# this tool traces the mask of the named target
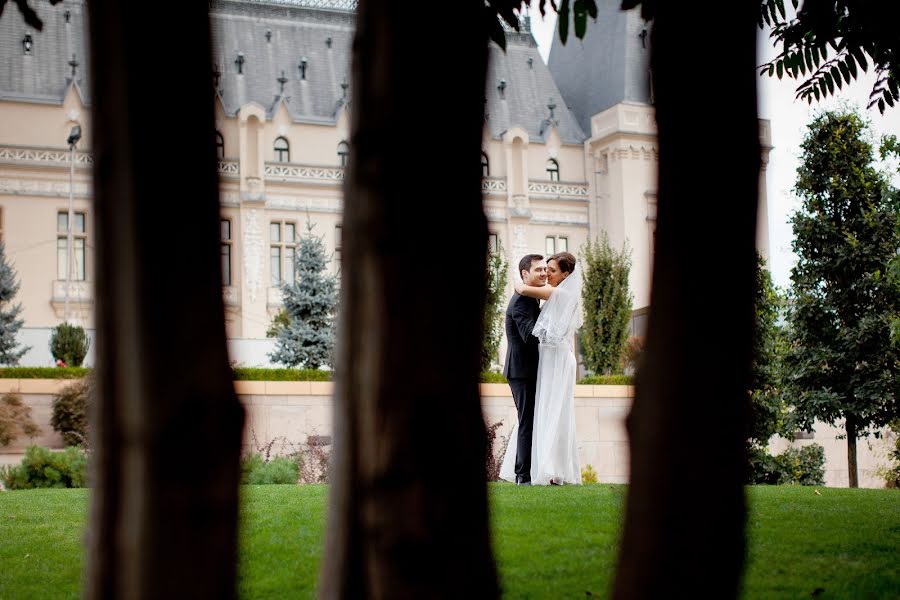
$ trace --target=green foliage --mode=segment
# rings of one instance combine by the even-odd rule
[[[63,323],[53,329],[49,345],[51,354],[56,361],[62,361],[66,367],[77,367],[81,366],[90,346],[90,340],[81,326]]]
[[[241,458],[241,483],[254,485],[273,484],[297,484],[299,475],[299,466],[296,459],[285,457],[276,457],[266,462],[260,454],[253,453]]]
[[[486,268],[486,294],[484,311],[483,334],[483,339],[481,355],[481,371],[488,371],[498,360],[498,350],[503,334],[504,311],[502,303],[507,279],[508,265],[503,256],[502,245],[498,244],[497,252],[488,252]]]
[[[16,365],[21,358],[30,348],[28,347],[20,348],[16,340],[16,336],[23,323],[22,319],[18,318],[22,310],[22,304],[11,304],[21,285],[16,280],[16,273],[7,260],[5,252],[5,245],[0,241],[0,364]]]
[[[286,310],[283,308],[274,316],[269,328],[266,330],[266,337],[277,337],[279,332],[280,331],[288,327],[290,323],[290,319]]]
[[[750,417],[748,437],[751,443],[764,446],[772,435],[783,431],[785,409],[780,388],[782,357],[787,348],[786,333],[778,322],[779,316],[784,307],[784,300],[772,282],[771,276],[761,255],[757,254],[756,282],[754,299],[755,325],[752,353],[753,357],[750,388]]]
[[[20,395],[12,393],[8,393],[0,397],[0,446],[8,445],[22,434],[32,438],[40,434],[41,430],[31,417],[31,407],[27,406]]]
[[[312,235],[313,224],[307,220],[307,231],[301,238],[295,253],[295,281],[284,281],[281,288],[284,305],[288,318],[287,326],[276,327],[276,348],[269,356],[271,360],[292,367],[298,366],[314,369],[332,364],[332,354],[334,343],[333,316],[337,307],[336,277],[326,273],[326,261],[324,244],[321,238]]]
[[[54,396],[52,408],[51,425],[53,429],[60,433],[67,446],[86,446],[88,437],[88,407],[91,399],[92,389],[92,377],[86,377],[67,386],[58,394]]]
[[[897,207],[891,200],[896,194],[873,165],[873,150],[867,139],[867,125],[854,112],[825,112],[812,121],[802,145],[803,154],[795,190],[804,202],[793,218],[794,250],[799,259],[792,271],[791,305],[788,311],[790,346],[784,359],[786,398],[796,407],[792,414],[798,428],[811,429],[815,418],[830,424],[843,419],[849,436],[862,436],[898,417],[898,386],[900,382],[900,348],[891,342],[891,323],[900,309],[900,286],[885,275],[900,246]]]
[[[633,376],[621,375],[594,375],[581,378],[577,383],[583,385],[634,385],[634,380]]]
[[[238,367],[232,370],[234,380],[245,381],[332,381],[333,372],[324,370],[314,369],[277,369]]]
[[[87,475],[87,458],[83,450],[71,447],[59,452],[54,452],[41,446],[29,446],[20,465],[14,466],[0,467],[0,480],[8,490],[43,488],[73,488],[86,487]]]
[[[891,26],[900,18],[896,3],[881,3],[864,0],[838,0],[831,2],[806,2],[794,18],[787,18],[783,0],[762,0],[759,22],[760,29],[767,25],[772,28],[770,36],[775,47],[782,46],[783,50],[775,59],[760,66],[760,74],[804,80],[796,90],[796,97],[809,103],[832,96],[846,84],[848,85],[869,69],[870,60],[876,75],[876,81],[870,94],[869,108],[877,105],[880,112],[900,101],[900,47],[895,28]],[[799,0],[791,0],[796,10]]]
[[[596,472],[591,465],[589,464],[581,470],[582,482],[585,484],[594,484],[599,483],[598,477]]]
[[[81,367],[57,368],[59,367],[14,367],[10,368],[0,368],[0,379],[79,379],[84,377],[90,373],[90,369]]]
[[[825,459],[824,448],[816,443],[798,448],[789,448],[780,455],[772,456],[765,449],[758,447],[753,447],[748,457],[749,467],[747,484],[760,484],[781,485],[785,484],[815,486],[824,485],[824,465]]]
[[[584,315],[584,322],[579,334],[586,367],[594,373],[610,375],[621,371],[622,359],[627,339],[632,299],[628,286],[628,282],[631,260],[627,246],[620,251],[612,250],[606,233],[602,232],[596,241],[589,240],[581,250],[581,262],[583,277],[582,299]]]
[[[887,488],[900,488],[900,419],[896,419],[888,426],[894,435],[895,440],[894,447],[889,451],[888,456],[890,462],[888,466],[877,469],[878,473],[884,480]]]
[[[480,375],[480,383],[508,383],[506,378],[501,373],[492,371],[482,371]]]
[[[558,13],[557,22],[560,40],[564,45],[567,41],[570,24],[574,25],[575,34],[578,39],[583,39],[586,33],[588,17],[596,20],[598,15],[596,0],[550,0],[550,4]],[[531,0],[485,0],[485,15],[490,38],[502,48],[506,50],[506,36],[500,22],[500,18],[510,27],[519,32],[520,27],[516,12],[521,13],[525,7],[531,7]],[[546,13],[547,0],[538,0],[539,11],[543,17]]]

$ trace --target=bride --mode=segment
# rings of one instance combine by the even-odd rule
[[[564,484],[580,484],[582,480],[578,461],[575,428],[574,392],[576,364],[572,346],[574,333],[582,323],[580,304],[582,276],[575,257],[566,251],[551,256],[547,262],[547,278],[549,285],[542,287],[527,286],[515,279],[516,291],[522,295],[545,300],[532,333],[539,341],[539,360],[532,443],[531,479],[532,485]],[[515,481],[515,465],[517,430],[517,424],[510,435],[500,474],[503,480]]]

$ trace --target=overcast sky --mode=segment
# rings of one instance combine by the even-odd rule
[[[769,207],[770,266],[776,284],[785,288],[790,282],[790,271],[795,259],[791,246],[793,237],[789,220],[792,214],[801,204],[792,191],[799,162],[800,146],[807,125],[818,111],[836,107],[841,100],[847,101],[869,120],[877,140],[883,134],[893,133],[900,136],[900,106],[887,110],[883,117],[876,109],[866,110],[869,94],[875,81],[871,64],[865,76],[826,101],[812,105],[794,100],[796,80],[759,77],[759,117],[770,120],[773,146],[767,171],[767,187]],[[541,55],[546,63],[555,29],[556,14],[549,10],[545,21],[535,9],[531,22],[532,32],[538,44]],[[777,55],[768,38],[768,31],[760,31],[758,50],[764,62]],[[900,186],[900,178],[897,174],[897,164],[883,165],[893,170],[895,185]],[[591,35],[589,22],[587,35]]]

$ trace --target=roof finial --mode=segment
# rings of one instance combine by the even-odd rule
[[[239,52],[236,60],[234,61],[238,68],[238,74],[242,74],[242,68],[245,61],[244,54],[241,52]]]
[[[71,60],[68,63],[72,70],[72,75],[71,75],[73,80],[75,79],[77,67],[81,64],[77,61],[76,56],[74,53]]]
[[[301,58],[300,63],[298,67],[300,71],[300,79],[305,81],[306,77],[306,71],[308,63],[308,60],[305,56]]]
[[[218,91],[220,78],[222,74],[218,67],[217,62],[214,66],[212,73],[214,82],[214,89]]]
[[[267,43],[271,43],[272,33],[272,32],[270,29],[266,31],[265,35],[267,42]]]
[[[347,81],[346,73],[341,84],[342,92],[342,97],[345,101],[347,97],[347,90],[349,86],[349,84]]]
[[[277,80],[280,85],[280,92],[282,95],[284,91],[284,87],[285,83],[289,80],[285,77],[285,73],[282,69],[281,74],[281,75]]]
[[[505,79],[500,79],[500,81],[497,87],[499,91],[501,99],[505,99],[505,90],[507,86],[507,83]]]
[[[554,118],[554,110],[557,106],[554,101],[552,97],[551,97],[547,106],[550,112],[549,120],[550,118],[551,122]]]

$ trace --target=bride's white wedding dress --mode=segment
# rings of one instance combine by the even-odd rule
[[[534,413],[531,467],[531,481],[533,485],[549,485],[551,480],[555,483],[582,484],[582,479],[578,459],[575,426],[574,389],[576,374],[576,362],[572,347],[574,333],[582,323],[580,304],[582,281],[580,268],[577,264],[572,273],[559,284],[542,308],[532,334],[539,339],[539,360],[536,399]],[[515,464],[518,427],[517,423],[510,435],[500,472],[501,479],[515,482]]]

